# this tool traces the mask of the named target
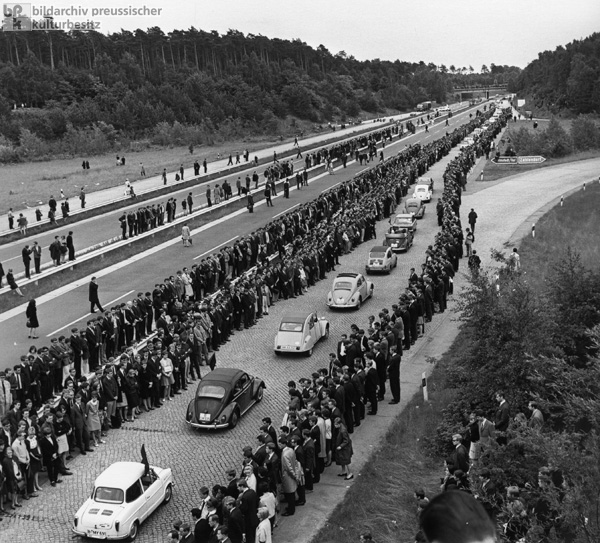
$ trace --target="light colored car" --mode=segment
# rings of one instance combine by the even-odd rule
[[[427,185],[430,187],[432,194],[434,190],[434,181],[432,177],[418,177],[416,183],[416,185]]]
[[[393,252],[389,246],[375,246],[370,250],[367,263],[365,267],[367,274],[374,272],[382,272],[391,273],[391,270],[397,266],[397,257]]]
[[[432,191],[429,185],[416,185],[413,193],[412,198],[417,198],[425,202],[430,202],[432,198]]]
[[[329,336],[329,322],[323,317],[318,317],[316,312],[299,312],[286,314],[282,317],[274,343],[274,348],[275,354],[288,353],[302,353],[308,356],[312,355],[314,346],[322,339],[327,339]]]
[[[408,228],[412,230],[413,234],[417,228],[417,221],[416,217],[412,214],[403,213],[401,214],[397,214],[390,219],[390,227]]]
[[[424,215],[426,206],[421,199],[415,198],[408,198],[405,203],[404,210],[403,210],[405,214],[413,214],[417,219],[421,219]]]
[[[128,538],[132,541],[137,537],[140,525],[163,503],[167,503],[171,500],[174,483],[171,468],[149,467],[148,473],[144,464],[140,462],[116,462],[110,466],[96,479],[91,495],[75,514],[73,525],[73,533],[95,539],[118,540]]]
[[[331,308],[347,308],[352,307],[358,309],[361,307],[362,303],[372,296],[374,288],[373,283],[365,279],[363,275],[359,273],[340,273],[333,281],[332,289],[328,294],[327,305]]]

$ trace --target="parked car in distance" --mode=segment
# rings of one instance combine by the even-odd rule
[[[116,462],[110,466],[96,478],[91,495],[79,509],[75,515],[73,522],[73,533],[90,538],[113,540],[126,539],[133,540],[137,537],[140,526],[161,503],[168,503],[171,499],[174,482],[171,468],[150,467],[147,473],[145,463],[137,462]]]
[[[414,234],[411,228],[397,226],[391,226],[386,234],[386,238],[385,245],[395,252],[406,251],[412,246],[414,239]]]
[[[367,274],[374,272],[380,272],[391,273],[391,270],[397,266],[397,257],[393,252],[389,246],[375,246],[370,250],[365,268]]]
[[[432,198],[432,191],[429,185],[416,185],[413,192],[412,198],[416,198],[422,201],[426,202],[430,202]]]
[[[323,317],[318,317],[316,312],[297,312],[283,315],[274,342],[274,350],[276,355],[283,353],[301,353],[311,356],[316,343],[322,339],[327,339],[329,336],[329,322]]]
[[[332,308],[347,308],[352,307],[357,309],[361,307],[362,303],[372,296],[374,288],[373,283],[365,279],[363,275],[359,273],[341,273],[334,279],[332,288],[328,294],[327,303],[328,307]]]
[[[393,227],[407,228],[411,229],[413,233],[417,230],[417,219],[413,214],[401,213],[402,214],[397,214],[390,219],[390,226]]]
[[[415,218],[419,219],[423,218],[425,211],[426,206],[421,199],[415,198],[410,198],[406,200],[405,205],[403,211],[406,214],[414,214]]]
[[[195,397],[189,404],[186,415],[186,422],[194,428],[209,429],[234,428],[241,417],[256,403],[260,402],[263,397],[263,392],[266,386],[263,380],[252,376],[242,370],[230,368],[216,368],[202,378],[198,385]]]

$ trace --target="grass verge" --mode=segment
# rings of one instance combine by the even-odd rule
[[[463,328],[450,348],[437,362],[428,380],[429,402],[425,403],[420,393],[415,396],[392,424],[379,449],[373,452],[372,458],[362,470],[342,502],[335,508],[328,521],[312,541],[322,543],[344,543],[358,540],[358,535],[367,528],[371,531],[374,541],[381,543],[393,543],[413,541],[418,529],[415,501],[413,495],[415,488],[423,488],[428,496],[438,493],[440,480],[444,473],[441,459],[429,457],[424,437],[434,437],[443,409],[453,400],[455,392],[448,387],[448,371],[464,354],[469,343],[467,330]]]
[[[567,248],[580,255],[582,265],[591,270],[597,270],[600,266],[600,246],[598,242],[600,230],[600,184],[594,183],[586,186],[586,191],[580,190],[565,198],[563,206],[557,205],[542,216],[536,225],[536,237],[527,236],[522,242],[519,249],[522,259],[522,267],[529,272],[529,280],[536,286],[540,288],[553,267],[559,260],[564,258]]]

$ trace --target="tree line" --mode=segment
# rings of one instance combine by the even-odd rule
[[[513,82],[519,69],[505,66],[482,67],[481,73],[475,74],[473,68],[437,66],[433,64],[375,60],[359,61],[344,52],[333,54],[322,45],[315,49],[300,40],[285,40],[231,30],[223,35],[193,28],[166,34],[159,27],[126,31],[106,35],[93,31],[10,32],[0,33],[0,135],[6,145],[19,143],[26,129],[25,140],[31,135],[46,142],[59,140],[74,130],[93,130],[107,134],[107,138],[148,136],[162,123],[200,127],[200,134],[213,134],[224,125],[234,123],[237,130],[250,133],[273,132],[282,120],[290,116],[316,123],[354,119],[365,113],[413,110],[418,102],[432,100],[442,104],[454,87]]]
[[[600,33],[595,33],[584,39],[574,41],[565,46],[559,46],[553,51],[545,51],[539,54],[537,59],[532,62],[523,70],[518,79],[515,89],[531,95],[537,108],[543,108],[555,113],[565,109],[569,109],[576,113],[583,114],[595,112],[600,112],[600,64],[598,60],[600,56]]]

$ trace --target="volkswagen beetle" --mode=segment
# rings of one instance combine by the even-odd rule
[[[410,228],[395,226],[391,226],[389,230],[386,234],[386,239],[385,244],[393,251],[407,251],[412,246],[414,238],[413,232]]]
[[[412,232],[415,232],[417,228],[417,221],[416,217],[412,214],[402,213],[404,214],[398,214],[394,216],[390,219],[390,226],[392,227],[407,228],[412,230]]]
[[[397,257],[388,246],[376,246],[370,250],[366,266],[365,266],[367,274],[374,272],[382,272],[391,273],[391,270],[397,266]]]
[[[404,212],[406,214],[413,214],[418,219],[423,218],[425,211],[426,206],[420,199],[416,198],[410,198],[405,201]]]
[[[263,397],[263,392],[266,386],[263,380],[252,376],[241,370],[230,368],[216,368],[202,378],[198,385],[195,397],[189,404],[186,415],[186,422],[194,428],[209,429],[234,428],[242,416],[256,403],[260,402]]]
[[[79,509],[75,515],[73,522],[73,533],[90,538],[113,540],[126,539],[133,540],[137,537],[140,525],[163,503],[168,503],[171,499],[174,482],[171,469],[147,466],[140,462],[116,462],[107,468],[95,481],[91,495]]]
[[[329,337],[329,322],[323,317],[318,317],[316,312],[300,312],[285,314],[281,320],[277,334],[275,337],[274,348],[275,354],[288,353],[301,353],[311,356],[315,345],[318,341]]]
[[[332,289],[328,294],[327,305],[331,308],[346,308],[351,307],[359,309],[363,302],[373,295],[374,286],[372,282],[366,280],[362,274],[358,273],[340,273],[333,281]]]

